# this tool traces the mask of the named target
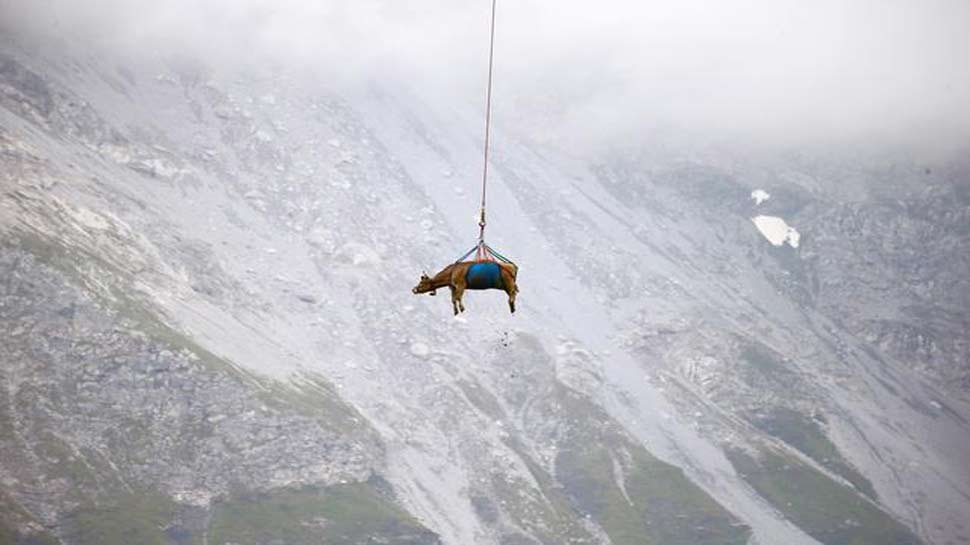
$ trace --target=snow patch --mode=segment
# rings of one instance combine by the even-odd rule
[[[759,215],[751,219],[764,237],[774,246],[781,246],[786,243],[795,249],[799,246],[800,234],[795,228],[788,225],[785,220],[779,217]]]
[[[751,192],[751,197],[755,202],[756,205],[759,205],[766,201],[771,197],[769,193],[762,189],[756,189]]]

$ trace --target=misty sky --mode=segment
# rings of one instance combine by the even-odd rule
[[[529,120],[537,133],[630,138],[659,126],[724,138],[744,138],[754,141],[917,141],[952,147],[970,142],[970,2],[963,0],[815,0],[649,1],[498,0],[496,91],[497,115]],[[201,57],[230,67],[270,62],[288,64],[349,82],[384,81],[434,96],[479,103],[483,100],[489,0],[343,0],[321,1],[275,0],[0,0],[1,24],[41,37],[70,34],[128,55],[179,53]]]

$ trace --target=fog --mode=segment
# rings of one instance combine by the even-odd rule
[[[821,0],[646,1],[498,0],[495,86],[496,126],[526,130],[539,139],[586,144],[635,140],[666,130],[701,138],[764,145],[906,145],[941,150],[965,148],[970,139],[970,3],[963,0]],[[422,96],[476,105],[483,103],[490,1],[444,0],[333,0],[321,2],[290,0],[86,0],[0,0],[2,28],[46,41],[69,36],[123,56],[184,55],[229,68],[265,65],[294,67],[349,87],[376,82],[408,89]]]

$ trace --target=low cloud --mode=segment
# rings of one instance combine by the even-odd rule
[[[702,138],[763,145],[838,145],[863,142],[875,145],[964,146],[970,139],[970,3],[960,0],[816,0],[647,1],[499,0],[496,54],[496,121],[547,140],[588,146],[647,137],[660,131],[672,131]],[[459,102],[482,103],[487,49],[489,1],[427,0],[332,0],[323,2],[288,0],[88,0],[0,0],[0,25],[44,40],[69,35],[126,56],[164,53],[195,56],[230,66],[269,63],[283,64],[348,81],[383,82]]]

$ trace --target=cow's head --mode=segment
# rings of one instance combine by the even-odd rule
[[[419,283],[411,290],[415,294],[428,293],[432,296],[436,295],[436,289],[432,288],[431,278],[425,273],[421,275]]]

